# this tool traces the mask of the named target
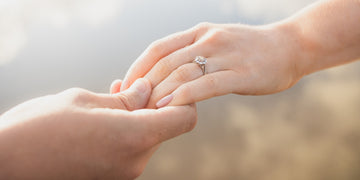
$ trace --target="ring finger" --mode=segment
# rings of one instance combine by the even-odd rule
[[[168,76],[176,69],[179,67],[192,61],[195,56],[192,54],[198,53],[196,54],[201,54],[205,56],[211,53],[206,49],[208,48],[201,47],[196,43],[176,51],[160,60],[154,66],[144,77],[150,81],[153,88],[155,87]]]
[[[155,105],[157,101],[158,101],[165,96],[173,92],[176,88],[185,83],[196,79],[204,75],[200,65],[199,65],[195,63],[187,63],[183,65],[182,65],[175,70],[167,77],[156,86],[154,87],[147,107],[151,108],[155,108],[156,106]],[[225,67],[223,67],[223,63],[220,59],[216,58],[208,58],[206,63],[205,66],[206,73],[208,74],[219,71],[225,70]]]

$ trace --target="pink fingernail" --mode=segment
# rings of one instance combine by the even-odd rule
[[[171,94],[167,96],[166,96],[160,100],[156,103],[156,106],[159,108],[163,107],[169,104],[173,99],[173,95]]]

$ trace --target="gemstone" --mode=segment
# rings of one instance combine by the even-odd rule
[[[205,57],[200,56],[196,56],[195,61],[197,64],[201,65],[205,65],[207,61]]]

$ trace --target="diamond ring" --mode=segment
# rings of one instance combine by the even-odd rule
[[[205,57],[201,56],[196,56],[195,60],[193,62],[199,65],[203,73],[204,76],[206,73],[205,64],[206,66],[207,60]]]

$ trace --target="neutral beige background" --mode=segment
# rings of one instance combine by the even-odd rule
[[[274,179],[278,180],[297,179],[360,179],[360,61],[307,76],[291,89],[274,95],[256,97],[231,95],[216,98],[198,103],[199,122],[196,128],[190,133],[164,143],[152,158],[140,180],[163,179],[201,179],[205,180],[232,179]],[[314,0],[276,0],[272,1],[260,0],[170,0],[38,0],[2,0],[0,4],[0,109],[1,113],[19,103],[34,97],[58,92],[67,88],[76,86],[99,92],[106,92],[112,79],[124,77],[127,69],[148,44],[157,39],[174,32],[186,29],[200,22],[261,24],[268,23],[284,18],[300,9]]]

